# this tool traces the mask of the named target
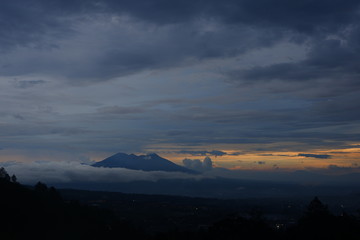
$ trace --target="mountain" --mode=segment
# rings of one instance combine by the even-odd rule
[[[155,153],[146,155],[138,155],[122,153],[118,153],[105,159],[92,165],[94,167],[120,168],[124,168],[136,170],[151,171],[160,171],[175,172],[196,173],[196,172],[187,168],[178,165],[166,159],[161,157]]]

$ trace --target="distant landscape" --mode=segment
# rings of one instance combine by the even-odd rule
[[[329,204],[325,204],[317,197],[311,197],[295,198],[287,197],[232,199],[200,198],[147,194],[127,194],[116,192],[90,191],[63,189],[56,189],[38,181],[34,187],[21,185],[15,175],[10,176],[5,169],[0,168],[0,204],[7,206],[3,211],[0,225],[1,235],[7,239],[22,239],[26,236],[41,239],[109,239],[127,238],[136,239],[181,239],[185,237],[189,239],[216,239],[220,236],[224,239],[235,239],[239,234],[243,237],[255,239],[316,239],[320,236],[330,239],[357,239],[360,235],[360,218],[359,211],[360,193],[346,196],[330,196],[321,198]]]
[[[29,165],[18,163],[11,163],[7,168],[11,174],[15,174],[26,184],[32,185],[39,181],[46,182],[57,188],[66,189],[75,189],[145,194],[156,194],[195,197],[205,197],[225,199],[248,198],[270,198],[328,196],[345,196],[360,193],[360,173],[340,174],[328,174],[303,170],[299,170],[286,172],[282,171],[269,172],[261,171],[232,170],[213,167],[211,159],[207,158],[207,168],[203,169],[191,169],[176,164],[156,154],[140,155],[117,153],[91,165],[72,163],[61,163],[41,162]],[[205,160],[199,162],[203,165]]]
[[[0,239],[89,240],[125,239],[158,240],[258,240],[276,239],[281,240],[360,240],[360,0],[170,0],[0,0]]]

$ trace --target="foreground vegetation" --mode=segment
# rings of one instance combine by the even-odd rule
[[[360,224],[359,217],[346,214],[345,212],[337,216],[331,213],[326,206],[318,198],[314,198],[310,203],[301,218],[292,225],[275,225],[255,212],[249,217],[235,215],[224,218],[208,226],[190,231],[173,230],[158,232],[147,232],[121,218],[121,214],[115,214],[111,211],[98,207],[85,205],[75,201],[64,201],[56,189],[39,182],[32,188],[26,187],[18,183],[16,176],[9,176],[4,168],[0,168],[0,204],[1,208],[0,225],[1,239],[118,239],[216,239],[321,239],[360,239]],[[134,212],[138,218],[142,217],[140,212]]]

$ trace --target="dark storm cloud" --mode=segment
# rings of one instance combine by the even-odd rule
[[[325,98],[338,97],[335,101],[346,108],[349,102],[351,106],[358,101],[356,95],[360,89],[359,78],[360,46],[359,3],[355,1],[347,2],[344,6],[337,1],[302,1],[298,3],[288,2],[279,7],[279,15],[274,15],[271,6],[262,19],[273,26],[277,24],[292,31],[288,36],[295,42],[299,40],[306,42],[307,52],[305,59],[294,62],[290,61],[264,65],[257,65],[249,68],[231,71],[226,74],[230,81],[237,84],[265,84],[271,82],[269,90],[274,93],[287,92],[292,92],[303,98]],[[342,109],[343,114],[337,114],[337,116],[331,116],[330,120],[345,119],[356,112],[346,112]],[[357,93],[352,96],[352,100],[348,102],[349,96],[343,97],[351,92]],[[320,110],[321,115],[330,108]],[[318,105],[330,105],[334,103],[322,103]],[[267,17],[273,14],[273,19]],[[314,106],[319,110],[320,106]],[[283,5],[287,10],[282,9]]]
[[[345,84],[353,88],[354,84],[360,73],[358,66],[360,59],[358,52],[360,49],[360,43],[354,39],[347,38],[346,43],[342,43],[342,39],[320,40],[313,45],[308,54],[308,58],[306,60],[296,63],[283,63],[262,67],[258,66],[248,70],[230,73],[230,75],[233,79],[238,78],[251,81],[264,80],[262,81],[273,80],[298,81],[308,81],[326,78],[345,81]],[[360,29],[350,30],[351,31],[356,31],[355,36],[349,36],[352,38],[359,38],[357,32]]]
[[[335,0],[327,0],[294,2],[285,0],[259,0],[255,1],[245,0],[234,0],[214,1],[196,0],[174,1],[170,2],[161,0],[121,1],[106,0],[102,1],[86,1],[82,0],[66,1],[55,0],[51,1],[39,0],[29,1],[14,0],[2,2],[1,17],[9,21],[2,21],[2,33],[13,32],[13,38],[5,38],[9,44],[19,41],[30,42],[51,29],[65,29],[69,26],[69,22],[64,22],[64,18],[70,16],[89,16],[96,13],[119,15],[126,14],[141,20],[158,24],[171,24],[192,21],[201,18],[213,18],[221,20],[226,24],[244,24],[257,26],[276,27],[291,29],[302,32],[312,32],[319,29],[323,30],[336,29],[356,20],[359,6],[359,2],[354,0],[345,1]]]
[[[228,23],[240,23],[256,25],[279,26],[306,32],[312,32],[320,26],[325,26],[335,28],[354,20],[354,14],[356,14],[359,6],[359,2],[354,0],[347,1],[335,0],[325,0],[313,1],[309,0],[296,2],[284,0],[259,0],[255,1],[249,0],[225,0],[220,2],[213,0],[209,1],[201,0],[190,0],[169,2],[161,0],[153,0],[149,1],[102,1],[104,8],[110,11],[121,11],[126,12],[138,18],[157,23],[162,24],[187,21],[196,18],[210,16],[220,19]]]
[[[34,63],[30,63],[28,67],[22,66],[14,66],[3,64],[3,72],[10,75],[14,74],[16,69],[25,73],[42,70],[45,66],[48,71],[56,73],[57,71],[69,78],[78,78],[71,82],[97,81],[135,73],[142,70],[158,68],[165,68],[181,64],[190,58],[201,59],[234,56],[255,48],[269,46],[284,38],[293,37],[289,32],[295,32],[307,35],[317,34],[321,32],[333,32],[353,22],[357,17],[358,1],[309,1],[293,2],[282,0],[268,1],[264,0],[254,1],[245,0],[239,1],[230,0],[222,1],[175,1],[169,2],[161,0],[141,1],[50,1],[39,0],[35,1],[4,1],[0,14],[1,21],[0,40],[0,49],[10,49],[15,46],[26,46],[32,48],[52,48],[60,50],[64,47],[56,40],[77,36],[80,30],[75,27],[82,24],[100,20],[105,21],[113,16],[130,16],[134,21],[128,24],[142,23],[151,24],[144,27],[143,35],[124,35],[114,26],[113,37],[109,36],[111,45],[100,54],[83,60],[84,67],[69,67],[73,63],[59,62],[55,59],[49,62],[40,59]],[[215,31],[204,31],[209,21],[219,25]],[[162,26],[163,30],[148,31],[152,24]],[[87,36],[94,39],[94,45],[99,44],[93,36]],[[299,75],[307,76],[306,70]],[[119,39],[118,44],[110,38]],[[280,71],[285,66],[276,66]],[[131,40],[138,37],[136,44]],[[196,24],[203,21],[206,25]],[[252,76],[250,72],[244,75]],[[159,38],[153,37],[159,34]]]
[[[14,50],[7,60],[3,59],[1,73],[8,76],[38,72],[42,72],[60,75],[71,80],[73,84],[102,81],[112,78],[125,76],[151,69],[164,69],[188,64],[200,60],[234,56],[260,46],[272,44],[280,37],[270,34],[262,34],[246,26],[217,26],[214,31],[203,31],[204,26],[197,23],[181,24],[159,27],[150,26],[149,23],[128,22],[110,23],[111,16],[98,20],[104,24],[112,25],[108,28],[100,28],[96,19],[91,19],[84,24],[79,20],[70,23],[78,28],[68,37],[61,36],[57,38],[50,36],[50,41],[59,45],[53,49],[40,51],[32,47]],[[76,41],[86,42],[78,46]],[[25,58],[19,60],[16,55],[22,58],[25,53]],[[98,48],[92,48],[93,44]],[[45,39],[47,34],[42,35]],[[134,30],[130,29],[132,25]]]
[[[1,134],[8,136],[41,136],[37,140],[41,142],[43,136],[64,135],[78,132],[83,138],[70,139],[81,145],[100,146],[112,150],[121,144],[135,146],[138,151],[148,143],[173,143],[188,146],[212,144],[271,144],[279,142],[295,142],[300,144],[282,148],[303,149],[319,146],[342,146],[341,141],[359,141],[359,135],[354,131],[329,130],[325,128],[340,128],[358,122],[360,97],[359,71],[360,53],[359,1],[321,0],[290,1],[286,0],[226,0],[222,1],[188,0],[180,1],[146,0],[134,1],[36,0],[30,1],[6,0],[1,2],[0,15],[0,78],[27,76],[34,80],[23,80],[14,82],[10,91],[2,90],[1,109],[9,108],[0,120]],[[247,65],[231,60],[265,48],[272,50],[284,42],[302,47],[306,53],[304,59],[287,60],[255,59]],[[207,75],[187,80],[190,72],[205,71],[196,69],[200,64],[207,65],[210,59],[220,62],[229,61],[227,66],[210,70],[224,75],[216,77],[216,83]],[[126,91],[119,86],[120,81],[134,81],[139,88],[146,88],[147,92],[138,90]],[[230,154],[220,151],[189,151],[185,154],[220,156]],[[9,124],[13,121],[23,122],[30,119],[39,119],[35,125]],[[124,76],[116,84],[105,87],[105,80]],[[58,80],[63,80],[77,86],[64,90]],[[35,104],[50,111],[39,113],[31,109]],[[153,74],[146,77],[132,74],[143,73],[148,70]],[[96,131],[91,137],[82,127]],[[230,87],[221,80],[225,74]],[[185,99],[202,99],[195,103]],[[187,82],[186,92],[180,87]],[[194,66],[194,69],[182,69],[186,66]],[[178,72],[164,73],[175,68]],[[253,103],[255,98],[264,100]],[[111,95],[113,89],[120,92]],[[209,95],[216,98],[208,100]],[[148,82],[157,87],[148,86]]]
[[[268,82],[272,82],[271,88],[273,93],[278,92],[292,92],[305,99],[332,99],[328,102],[316,102],[313,107],[319,111],[315,115],[334,112],[328,119],[335,120],[358,119],[357,111],[346,111],[350,108],[353,108],[359,100],[360,85],[358,80],[360,76],[359,66],[360,58],[360,25],[354,22],[340,31],[331,33],[323,37],[314,37],[309,43],[310,47],[307,54],[306,59],[296,62],[290,62],[267,65],[268,66],[257,66],[247,69],[232,71],[227,74],[231,82],[238,83],[263,84]]]
[[[315,158],[323,159],[327,159],[331,158],[331,155],[323,154],[308,154],[300,153],[302,154],[298,154],[298,156],[306,157]]]
[[[0,50],[5,51],[17,46],[30,46],[42,48],[47,47],[51,48],[55,46],[45,41],[44,36],[48,35],[60,37],[69,33],[70,29],[67,25],[69,24],[66,18],[71,11],[66,11],[70,5],[64,4],[59,5],[60,1],[49,1],[35,0],[31,1],[15,0],[6,0],[1,2],[0,15]],[[60,17],[64,17],[61,20]]]

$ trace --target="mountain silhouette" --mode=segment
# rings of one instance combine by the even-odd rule
[[[122,153],[118,153],[105,159],[92,165],[94,167],[120,168],[124,168],[136,170],[151,171],[160,171],[175,172],[196,173],[196,172],[187,168],[178,165],[154,153],[145,155],[139,155]]]

